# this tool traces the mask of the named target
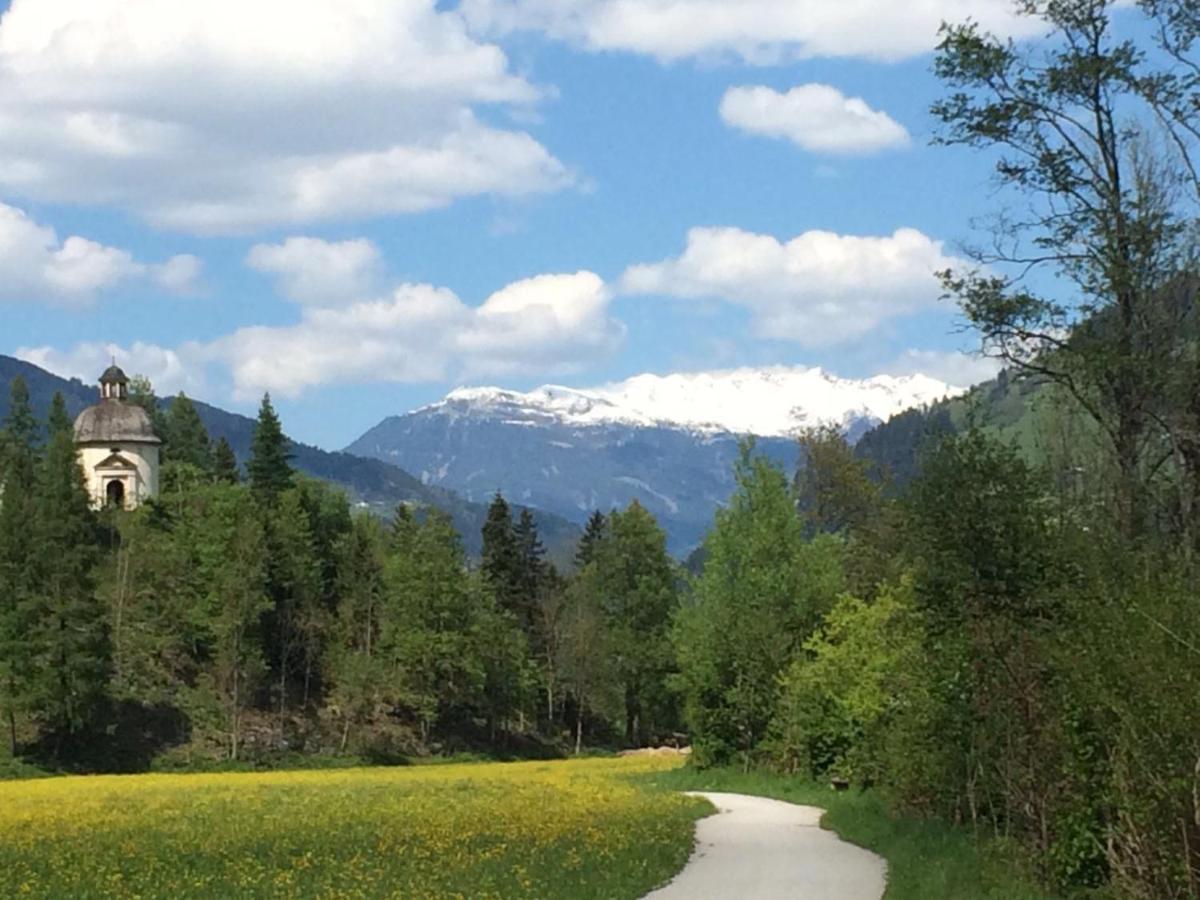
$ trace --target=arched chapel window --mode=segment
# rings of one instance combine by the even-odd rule
[[[125,506],[125,490],[123,482],[118,480],[113,480],[108,483],[106,487],[106,502],[108,506],[123,509]]]

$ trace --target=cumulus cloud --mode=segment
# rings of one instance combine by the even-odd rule
[[[943,21],[960,22],[971,18],[984,28],[1008,36],[1019,37],[1035,33],[1037,26],[1031,18],[1017,16],[1012,0],[919,0],[885,3],[874,0],[652,0],[463,0],[461,10],[477,34],[498,35],[520,30],[536,30],[594,51],[622,50],[648,55],[665,62],[691,57],[733,57],[752,64],[776,64],[811,57],[853,57],[893,61],[932,51],[936,43],[938,28]]]
[[[151,343],[136,342],[126,348],[114,343],[85,342],[65,351],[46,346],[17,348],[14,356],[64,377],[74,377],[91,384],[114,360],[130,375],[142,375],[149,378],[159,396],[173,395],[182,390],[194,396],[201,396],[207,393],[204,371],[205,349],[197,344],[188,344],[176,349],[165,348]]]
[[[747,133],[790,140],[803,149],[815,152],[846,154],[860,154],[907,146],[911,140],[907,130],[884,112],[874,110],[861,98],[847,97],[834,87],[814,83],[797,86],[784,94],[765,86],[746,86],[730,88],[725,94],[720,105],[720,113],[724,123]]]
[[[369,295],[374,289],[381,272],[381,257],[378,249],[370,240],[362,239],[332,242],[306,237],[291,237],[280,244],[258,244],[252,247],[246,258],[247,265],[253,269],[276,276],[280,292],[297,303],[315,305],[344,303]]]
[[[242,329],[208,346],[206,353],[230,367],[237,396],[244,398],[266,390],[291,397],[320,384],[354,382],[429,382],[524,373],[571,373],[615,349],[624,337],[624,327],[608,316],[609,292],[601,279],[591,272],[541,276],[509,285],[476,307],[467,306],[453,291],[424,284],[403,284],[386,297],[335,307],[306,307],[298,324],[280,327],[255,326]]]
[[[511,72],[502,50],[469,36],[460,14],[440,9],[435,0],[253,0],[206,0],[15,0],[0,21],[0,189],[44,201],[119,206],[158,225],[197,232],[247,232],[265,226],[418,211],[448,204],[459,197],[489,194],[513,196],[560,189],[573,181],[568,169],[527,133],[484,124],[476,114],[484,106],[520,113],[539,101],[540,90]]]
[[[833,345],[868,333],[885,321],[933,305],[940,293],[934,273],[960,262],[946,254],[941,243],[912,228],[902,228],[887,236],[857,236],[810,230],[785,243],[773,237],[730,228],[697,228],[690,231],[684,254],[658,263],[633,266],[625,272],[620,283],[624,293],[727,302],[749,310],[753,331],[760,337],[794,342],[809,347]]]
[[[45,302],[63,305],[81,305],[90,302],[98,293],[135,280],[145,279],[173,292],[182,293],[192,290],[200,273],[200,260],[188,255],[175,256],[160,266],[139,262],[127,251],[78,236],[70,236],[60,241],[53,227],[36,223],[21,209],[0,203],[0,300]]]
[[[995,377],[1003,367],[999,360],[978,354],[955,351],[939,351],[910,349],[886,368],[883,374],[900,375],[911,375],[924,374],[958,387],[966,388]]]

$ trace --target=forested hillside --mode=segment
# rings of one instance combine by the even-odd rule
[[[965,395],[905,411],[867,431],[855,446],[856,457],[869,464],[876,477],[893,488],[908,484],[919,474],[922,454],[944,436],[962,433],[977,428],[1017,447],[1033,462],[1044,461],[1059,416],[1079,417],[1079,411],[1066,404],[1047,381],[1035,374],[1024,375],[1006,370],[996,378],[975,386]]]
[[[486,504],[467,502],[450,490],[427,486],[399,467],[377,460],[322,449],[292,441],[288,446],[292,463],[300,472],[341,487],[347,491],[352,502],[361,503],[381,515],[389,515],[400,502],[436,508],[448,513],[464,539],[464,547],[469,555],[477,558],[481,550],[479,532],[486,513]],[[96,388],[74,379],[63,379],[29,363],[0,354],[0,384],[7,385],[18,375],[27,383],[34,415],[44,416],[48,413],[53,395],[61,392],[68,413],[72,418],[96,401]],[[212,440],[226,439],[239,462],[243,465],[249,457],[255,424],[254,420],[196,400],[191,401]],[[535,514],[551,558],[562,564],[569,560],[579,533],[578,527],[558,516],[539,510]],[[5,392],[0,391],[0,417],[7,415],[9,399]],[[168,397],[160,402],[164,410],[169,409],[172,401]]]

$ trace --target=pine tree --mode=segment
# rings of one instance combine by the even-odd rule
[[[517,561],[515,585],[517,592],[517,611],[519,624],[526,632],[535,650],[540,649],[541,641],[536,632],[536,605],[547,574],[547,564],[545,560],[545,549],[539,537],[536,522],[530,510],[522,509],[513,533],[517,554]]]
[[[241,476],[237,460],[233,450],[227,439],[223,435],[218,441],[213,454],[213,481],[218,484],[236,484],[240,482]]]
[[[243,491],[224,490],[219,492],[198,537],[198,551],[209,587],[207,599],[207,625],[210,631],[212,659],[209,680],[227,733],[230,758],[236,760],[240,755],[244,715],[261,689],[266,670],[261,630],[264,614],[271,607],[267,591],[267,550],[262,517],[253,515]]]
[[[501,607],[517,615],[520,605],[520,556],[512,521],[510,507],[498,490],[489,507],[482,531],[482,571],[485,579]]]
[[[162,461],[166,463],[181,463],[193,466],[206,473],[213,471],[214,461],[208,433],[192,401],[182,391],[172,402],[165,417],[163,437],[164,441]]]
[[[147,376],[134,374],[130,379],[127,387],[129,402],[142,407],[150,418],[154,432],[161,437],[166,433],[166,421],[151,381]]]
[[[269,637],[273,645],[277,707],[282,725],[285,714],[294,698],[296,681],[303,686],[302,701],[307,702],[312,675],[327,623],[321,606],[322,592],[320,561],[315,549],[311,520],[303,506],[298,491],[290,490],[280,496],[277,507],[268,518],[267,538],[268,558],[268,591],[273,600],[272,633]]]
[[[78,463],[72,426],[61,394],[55,394],[49,418],[49,439],[37,479],[37,494],[33,509],[33,583],[28,608],[29,634],[34,663],[32,694],[39,720],[58,739],[78,731],[92,721],[105,697],[110,659],[105,611],[96,594],[93,572],[98,556],[98,526],[89,503],[83,472]]]
[[[17,748],[17,717],[25,705],[29,672],[29,643],[24,638],[23,615],[32,582],[31,560],[32,544],[29,526],[35,489],[37,423],[31,407],[28,389],[23,379],[18,376],[12,381],[9,413],[0,432],[0,583],[0,710],[8,727],[10,748],[14,756]]]
[[[575,556],[575,562],[578,569],[582,570],[586,565],[594,560],[599,545],[607,535],[608,525],[608,520],[602,512],[595,510],[589,519],[586,525],[584,533],[578,544]]]
[[[371,722],[385,705],[387,669],[379,649],[385,590],[384,577],[387,541],[379,520],[371,515],[354,519],[350,532],[343,536],[337,547],[338,571],[335,591],[339,599],[330,642],[325,654],[324,669],[331,683],[328,708],[341,723],[340,749],[344,752],[350,742],[352,730]]]
[[[250,458],[247,467],[250,484],[255,493],[263,500],[273,504],[280,494],[293,485],[293,471],[289,463],[288,440],[283,433],[280,421],[271,403],[269,394],[265,394],[260,409],[252,441]]]

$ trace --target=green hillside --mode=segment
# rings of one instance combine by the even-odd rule
[[[856,445],[856,454],[898,485],[907,484],[917,475],[923,450],[943,436],[962,432],[973,426],[1016,447],[1031,463],[1044,460],[1052,442],[1061,437],[1064,426],[1064,406],[1057,402],[1055,389],[1043,380],[1032,377],[1019,377],[1006,369],[996,378],[977,385],[963,396],[939,402],[927,407],[910,409],[875,427],[865,434]],[[1069,427],[1078,431],[1083,426],[1077,415],[1070,415]]]

